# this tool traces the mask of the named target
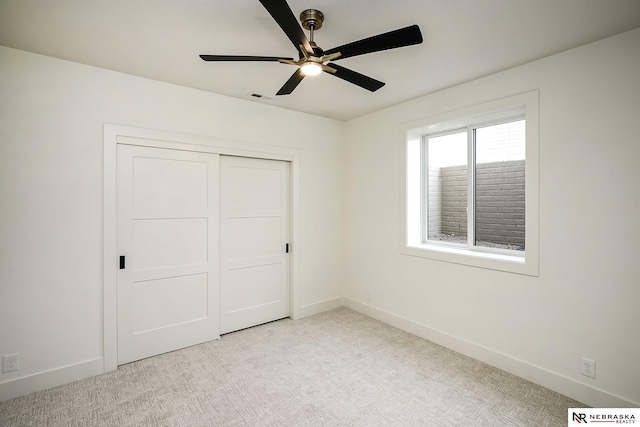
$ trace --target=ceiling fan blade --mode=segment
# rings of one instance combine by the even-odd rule
[[[203,60],[208,61],[272,61],[277,62],[282,59],[285,60],[293,60],[293,58],[286,58],[267,56],[252,56],[230,55],[199,55]]]
[[[332,68],[336,71],[335,73],[325,70],[327,73],[335,76],[351,83],[359,86],[372,92],[376,91],[385,85],[385,83],[372,78],[341,66],[337,65],[333,63],[327,65],[328,68]]]
[[[296,48],[300,54],[300,58],[304,56],[300,46],[301,44],[307,52],[311,55],[313,54],[313,50],[307,38],[292,11],[285,0],[260,0],[260,2],[271,15],[288,37]]]
[[[305,76],[299,68],[287,81],[275,95],[287,95],[292,93],[293,91],[303,79]]]
[[[347,44],[325,51],[325,55],[329,55],[333,53],[340,52],[342,55],[334,60],[338,60],[354,56],[402,47],[419,44],[423,41],[422,35],[418,25],[413,25],[407,27],[374,36]]]

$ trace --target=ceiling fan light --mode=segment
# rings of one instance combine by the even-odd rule
[[[303,64],[302,64],[300,68],[301,72],[306,76],[314,76],[319,75],[322,71],[322,67],[320,64],[313,62],[307,62]]]

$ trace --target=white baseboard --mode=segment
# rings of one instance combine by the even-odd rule
[[[308,317],[317,314],[341,307],[345,305],[343,297],[337,297],[312,304],[301,306],[298,313],[299,315],[296,320],[300,318]]]
[[[0,383],[0,401],[4,401],[35,392],[62,385],[104,373],[104,368],[103,357],[97,358],[74,364],[5,381]]]
[[[543,368],[443,332],[348,297],[343,297],[345,306],[368,316],[415,335],[515,375],[552,390],[590,406],[604,408],[612,408],[639,407],[640,403],[630,401],[605,391],[598,389]]]

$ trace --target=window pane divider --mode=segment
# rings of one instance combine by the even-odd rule
[[[469,126],[467,129],[467,172],[468,176],[467,193],[467,248],[471,248],[475,246],[475,130],[473,126]]]
[[[420,193],[421,198],[420,203],[421,210],[420,214],[421,230],[421,242],[425,243],[428,242],[429,230],[428,218],[429,206],[429,201],[425,189],[421,188]],[[427,140],[430,135],[423,135],[420,142],[421,164],[420,171],[421,169],[421,180],[420,182],[428,188],[429,184],[428,159]]]

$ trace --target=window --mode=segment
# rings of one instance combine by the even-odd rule
[[[537,91],[484,104],[410,123],[403,127],[405,189],[403,234],[405,238],[400,250],[405,254],[493,269],[532,275],[538,275],[538,190]]]

